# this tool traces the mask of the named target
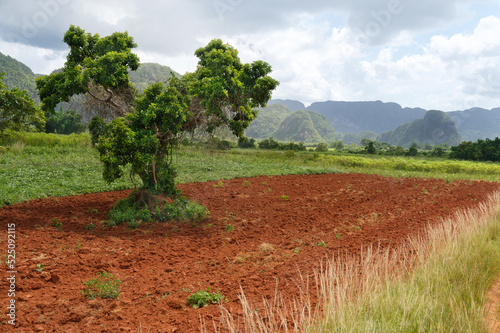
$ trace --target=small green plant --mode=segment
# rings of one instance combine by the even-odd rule
[[[94,230],[95,228],[95,224],[94,226],[93,222],[92,222],[86,226],[86,229],[89,230]]]
[[[210,304],[216,304],[225,299],[225,298],[222,294],[218,293],[211,293],[209,292],[210,288],[207,288],[207,291],[205,291],[201,290],[196,293],[193,294],[187,298],[187,303],[195,309],[208,306]]]
[[[81,281],[86,286],[86,290],[79,290],[85,298],[86,295],[89,299],[94,299],[95,297],[99,297],[105,299],[113,298],[117,299],[119,295],[119,289],[122,281],[118,279],[113,275],[107,272],[99,272],[97,278],[90,279],[87,281]]]
[[[58,219],[56,218],[52,220],[52,226],[59,229],[62,229],[62,223],[58,221]]]
[[[89,213],[91,214],[95,214],[99,212],[98,211],[97,209],[89,209]]]
[[[47,266],[40,264],[42,263],[38,263],[37,265],[36,263],[36,271],[38,272],[42,272],[44,268],[45,267]]]
[[[287,195],[282,195],[281,198],[281,200],[285,201],[289,201],[289,196]]]
[[[337,233],[336,236],[337,239],[341,239],[341,234]]]
[[[250,184],[250,181],[246,180],[244,181],[243,181],[242,185],[245,186],[250,186],[251,182]]]
[[[233,225],[229,224],[227,224],[225,228],[226,233],[227,232],[231,232],[235,230],[235,227]]]
[[[213,187],[217,188],[221,188],[224,187],[224,184],[221,179],[220,181],[219,179],[218,183],[213,185]]]
[[[315,245],[321,247],[327,247],[327,244],[322,240],[320,241],[319,242],[314,244]]]

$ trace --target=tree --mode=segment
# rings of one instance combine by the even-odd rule
[[[11,129],[16,131],[21,130],[27,130],[42,129],[45,123],[45,118],[43,112],[37,107],[32,99],[26,91],[15,88],[10,90],[6,89],[3,83],[3,78],[6,73],[0,73],[0,133],[2,137],[4,132],[7,129]]]
[[[124,116],[131,111],[135,96],[135,90],[129,81],[128,70],[136,70],[139,66],[139,57],[130,51],[137,46],[133,39],[126,33],[116,32],[109,36],[101,37],[97,34],[91,35],[79,27],[71,25],[65,34],[63,40],[70,48],[67,60],[62,70],[37,79],[37,86],[42,104],[41,107],[44,112],[53,113],[58,103],[63,102],[69,102],[71,97],[75,95],[84,94],[87,107],[90,112],[94,112],[109,121],[119,116]]]
[[[68,110],[64,111],[60,110],[60,111],[53,114],[49,114],[46,119],[45,133],[49,133],[68,134],[75,133],[80,133],[86,130],[87,126],[82,122],[82,116],[73,110]]]
[[[376,149],[374,141],[368,140],[369,141],[366,145],[364,149],[367,154],[374,154],[376,153]],[[365,140],[364,138],[363,140]]]
[[[135,111],[123,117],[119,117],[108,124],[101,118],[95,116],[89,125],[93,143],[100,154],[100,158],[104,165],[104,179],[111,182],[123,176],[123,167],[131,163],[131,174],[139,176],[142,181],[142,197],[156,195],[175,197],[179,195],[174,182],[175,170],[172,164],[172,148],[183,133],[190,132],[201,129],[211,133],[220,126],[227,125],[235,136],[242,137],[245,130],[257,114],[256,107],[264,107],[271,97],[271,93],[278,85],[277,81],[268,76],[271,71],[271,66],[263,61],[257,61],[250,64],[242,64],[236,49],[216,38],[205,47],[196,50],[195,54],[199,59],[198,66],[195,72],[186,74],[180,79],[173,76],[167,84],[157,83],[151,85],[135,100]],[[144,202],[149,210],[155,209],[148,202]]]

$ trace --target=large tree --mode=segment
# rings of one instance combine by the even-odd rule
[[[227,125],[235,136],[241,137],[252,120],[256,117],[257,107],[266,105],[278,82],[267,75],[271,72],[271,66],[263,61],[256,61],[250,64],[241,63],[237,50],[217,39],[194,52],[199,59],[198,67],[195,72],[186,74],[180,79],[172,77],[167,84],[156,83],[148,87],[136,101],[135,111],[124,118],[118,118],[107,125],[102,118],[94,118],[89,126],[93,142],[99,151],[104,167],[104,178],[111,182],[123,175],[123,167],[128,164],[132,164],[132,173],[141,177],[143,189],[151,193],[173,196],[177,195],[174,180],[175,172],[171,163],[171,151],[172,145],[180,135],[186,132],[202,129],[210,133],[221,126]]]
[[[108,121],[120,116],[124,116],[131,111],[135,96],[135,90],[129,81],[129,70],[136,70],[139,66],[139,57],[130,51],[137,46],[132,37],[126,32],[116,32],[109,36],[101,37],[97,34],[93,35],[76,26],[71,25],[65,34],[63,40],[70,48],[67,60],[62,70],[37,79],[37,86],[42,104],[41,107],[43,111],[52,113],[59,102],[69,102],[72,96],[81,95],[85,97],[85,104],[90,112],[94,112]]]
[[[0,73],[0,136],[3,136],[3,134],[6,129],[19,130],[38,130],[43,129],[45,122],[45,118],[43,112],[37,107],[32,99],[26,91],[15,88],[10,90],[6,89],[3,83],[3,78],[5,73]]]

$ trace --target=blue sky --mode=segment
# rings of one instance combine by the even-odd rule
[[[139,0],[3,0],[0,4],[0,51],[25,63],[37,73],[47,74],[64,64],[67,46],[60,40],[71,23],[80,26],[88,32],[103,35],[126,30],[132,35],[139,46],[135,51],[143,62],[155,62],[169,66],[181,73],[195,70],[197,60],[193,55],[194,51],[214,38],[220,38],[237,48],[243,61],[248,62],[261,59],[270,63],[274,70],[272,76],[282,82],[273,97],[298,100],[308,104],[317,101],[333,100],[354,101],[379,100],[398,103],[404,106],[449,111],[478,107],[491,108],[500,106],[500,2],[495,0],[353,0],[307,0],[167,0],[163,1]]]

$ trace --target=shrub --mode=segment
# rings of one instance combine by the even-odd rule
[[[118,298],[119,294],[119,289],[122,281],[118,279],[113,275],[107,272],[100,272],[102,273],[97,273],[98,277],[82,282],[86,287],[86,289],[80,291],[84,297],[86,296],[90,299],[97,297],[109,299],[110,298]]]
[[[315,151],[322,152],[328,152],[328,144],[326,143],[321,143],[316,147]]]
[[[216,304],[223,300],[225,298],[222,294],[218,293],[210,293],[206,291],[201,290],[196,293],[193,294],[187,298],[187,302],[189,306],[190,305],[195,309],[208,306],[210,304]]]

